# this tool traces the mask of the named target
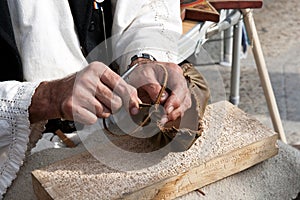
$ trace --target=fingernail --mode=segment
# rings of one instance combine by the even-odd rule
[[[163,92],[161,96],[161,101],[165,101],[166,100],[168,96],[167,92]]]
[[[162,117],[160,121],[160,123],[164,125],[164,124],[168,122],[168,118],[166,117]]]
[[[134,115],[138,114],[139,113],[139,109],[135,107],[131,109],[131,114]]]
[[[174,109],[174,107],[173,106],[169,106],[166,111],[167,111],[167,114],[170,114]]]

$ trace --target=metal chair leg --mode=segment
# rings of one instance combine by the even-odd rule
[[[239,94],[240,78],[240,57],[241,49],[242,29],[242,20],[240,19],[237,24],[234,25],[234,30],[233,45],[232,64],[231,76],[230,95],[229,100],[232,104],[237,105],[239,104],[239,100],[240,98]]]

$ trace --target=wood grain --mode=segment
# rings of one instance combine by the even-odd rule
[[[199,22],[191,20],[185,20],[182,22],[183,34],[186,34],[188,32],[198,24]]]
[[[209,1],[205,0],[196,0],[191,3],[187,3],[181,2],[180,9],[181,7],[181,19],[183,20],[187,19],[188,20],[203,21],[201,22],[206,21],[219,22],[219,14],[217,10],[211,5]]]
[[[261,8],[263,5],[263,0],[209,0],[210,4],[216,9],[218,10],[223,9],[238,9],[255,8]]]

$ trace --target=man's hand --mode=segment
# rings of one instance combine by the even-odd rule
[[[150,61],[146,62],[139,62],[139,66],[128,76],[128,83],[129,83],[139,90],[139,96],[143,102],[148,103],[155,102],[162,87],[163,82],[166,74],[161,66],[157,66],[162,64],[167,71],[167,78],[166,93],[165,91],[160,100],[160,101],[164,106],[166,114],[161,120],[162,123],[175,120],[179,117],[183,116],[184,112],[191,107],[191,95],[189,90],[181,68],[177,64],[171,63],[157,62]],[[151,102],[147,102],[150,98]]]
[[[77,73],[65,78],[47,82],[43,82],[40,84],[32,98],[32,102],[29,110],[30,116],[30,120],[32,123],[37,121],[55,118],[63,118],[69,120],[73,120],[85,124],[92,124],[96,122],[98,117],[104,118],[115,112],[123,105],[129,110],[131,114],[136,114],[138,111],[138,105],[140,102],[135,88],[129,85],[119,76],[102,63],[98,62],[93,62],[85,68]]]

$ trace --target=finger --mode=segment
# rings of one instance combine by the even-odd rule
[[[139,112],[139,104],[143,102],[138,98],[137,91],[134,89],[133,88],[131,95],[129,103],[129,109],[131,114],[134,115],[138,114]]]
[[[100,78],[101,81],[111,89],[112,89],[112,90],[118,86],[118,84],[123,84],[122,82],[122,78],[117,74],[108,68],[103,72],[103,73]]]
[[[161,88],[160,80],[161,80],[164,74],[160,72],[162,72],[161,67],[157,67],[155,63],[147,63],[135,69],[130,75],[128,80],[129,84],[130,84],[139,89],[139,91],[144,91],[148,94],[144,97],[146,98],[150,97],[151,101],[154,102],[157,100],[159,92],[160,92]],[[165,101],[167,98],[167,92],[164,92],[161,96],[160,102],[161,101]],[[139,93],[140,96],[143,93]],[[144,96],[140,97],[143,98]]]
[[[140,100],[138,96],[137,91],[133,86],[129,85],[125,82],[122,80],[123,83],[120,83],[116,89],[113,91],[116,92],[121,97],[124,103],[124,106],[127,111],[130,111],[131,114],[137,114],[139,109],[139,105],[142,101]]]
[[[79,107],[73,108],[73,116],[74,120],[80,123],[88,125],[94,124],[97,120],[98,119],[96,115],[94,114],[96,113],[91,112],[91,111],[80,106]]]
[[[122,104],[122,102],[121,98],[112,92],[109,88],[104,85],[100,85],[102,86],[98,88],[96,94],[96,98],[107,108],[113,113],[114,113],[121,108]]]
[[[153,103],[154,102],[157,100],[159,92],[160,92],[161,88],[162,88],[158,82],[153,83],[147,84],[142,86],[141,88],[146,91]],[[166,99],[166,97],[167,93],[165,91],[162,96],[163,101],[167,100]]]
[[[170,105],[166,103],[166,108],[167,116],[169,121],[175,120],[179,117],[182,117],[184,115],[185,111],[191,107],[191,99],[189,94],[187,94],[185,99],[180,103],[178,107],[176,107],[177,103],[173,103],[173,105],[171,101]],[[175,105],[174,107],[172,106]],[[172,99],[171,97],[170,99]]]
[[[111,114],[111,110],[105,106],[101,104],[99,104],[96,108],[96,116],[100,118],[106,118],[110,116]]]
[[[80,106],[76,106],[74,109],[73,115],[75,120],[86,124],[91,124],[95,123],[98,117],[101,118],[106,118],[110,116],[111,112],[111,110],[106,107],[102,104],[95,98],[90,98],[89,103],[81,104]]]
[[[171,113],[180,106],[181,102],[184,102],[178,98],[178,94],[177,96],[176,94],[172,92],[168,99],[167,100],[164,106],[166,110],[166,113],[169,115]]]
[[[86,110],[93,114],[97,117],[106,117],[110,115],[111,114],[111,110],[104,105],[93,93],[88,90],[81,89],[79,93],[75,92],[77,93],[72,99],[72,101],[65,102],[64,107],[64,111],[67,113],[72,113],[72,109],[73,111],[76,116],[84,110]],[[77,115],[76,112],[76,108],[77,110]],[[78,111],[82,110],[81,111],[81,112]]]
[[[135,108],[137,109],[140,101],[137,94],[136,89],[128,84],[118,75],[112,71],[110,70],[106,70],[101,77],[101,81],[117,94],[121,97],[125,104],[125,108],[131,110],[129,109]]]
[[[178,107],[178,108],[174,110],[170,113],[167,115],[168,121],[173,121],[177,119],[179,117],[183,116],[183,114],[182,107]]]
[[[161,96],[160,101],[162,103],[164,103],[167,99],[169,96],[168,92],[164,91]]]

